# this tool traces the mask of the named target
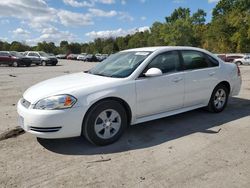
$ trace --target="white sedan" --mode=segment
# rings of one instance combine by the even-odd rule
[[[239,68],[234,64],[225,63],[210,52],[198,48],[186,47],[149,47],[135,49],[125,50],[111,56],[103,62],[97,65],[89,71],[72,74],[51,79],[37,84],[28,89],[18,103],[17,108],[19,116],[19,124],[26,131],[38,137],[45,138],[60,138],[80,136],[83,135],[91,142],[98,145],[106,145],[114,142],[119,139],[127,126],[136,124],[204,107],[210,111],[216,113],[220,112],[226,107],[229,96],[233,96],[239,93],[241,85],[241,77]]]

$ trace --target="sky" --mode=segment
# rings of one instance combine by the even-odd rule
[[[98,37],[111,37],[124,36],[128,34],[132,34],[138,31],[143,31],[149,29],[152,24],[156,21],[164,22],[166,16],[169,16],[176,8],[180,7],[190,8],[191,12],[195,12],[199,8],[204,10],[207,14],[207,22],[211,21],[211,10],[215,7],[218,0],[1,0],[0,7],[0,40],[9,42],[16,41],[20,41],[32,46],[42,41],[53,42],[58,45],[62,40],[66,40],[70,42],[78,42],[82,43],[92,41]]]

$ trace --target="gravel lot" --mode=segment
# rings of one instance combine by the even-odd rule
[[[202,110],[197,110],[166,118],[130,127],[120,141],[110,146],[98,147],[90,144],[83,138],[77,138],[53,140],[38,139],[27,133],[15,137],[0,141],[0,187],[158,187],[221,187],[240,187],[250,187],[250,66],[241,66],[243,85],[240,95],[230,99],[229,104],[225,111],[219,114],[212,114]],[[0,134],[17,127],[16,103],[26,89],[37,82],[53,77],[89,69],[95,63],[88,63],[68,61],[60,61],[58,66],[39,67],[35,66],[27,68],[0,67],[0,100],[1,104],[0,111]]]

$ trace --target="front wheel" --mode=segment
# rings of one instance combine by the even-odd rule
[[[119,102],[111,100],[106,100],[108,101],[104,101],[100,102],[93,106],[87,114],[84,122],[83,123],[83,134],[90,142],[95,144],[98,145],[107,145],[112,143],[116,141],[120,138],[124,131],[127,126],[127,116],[126,112],[124,108]]]
[[[42,61],[41,65],[42,63],[42,66],[47,66],[47,63],[44,61]]]
[[[218,85],[214,90],[212,94],[208,105],[207,108],[210,112],[218,113],[223,111],[227,104],[228,100],[229,92],[228,88],[221,84],[222,85]]]

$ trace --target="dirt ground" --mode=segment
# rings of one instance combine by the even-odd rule
[[[77,138],[52,140],[38,139],[27,133],[11,138],[0,141],[0,187],[103,187],[188,187],[192,188],[197,187],[223,187],[227,188],[232,187],[245,188],[250,187],[250,66],[241,66],[243,81],[242,89],[239,96],[230,99],[228,106],[225,111],[219,114],[212,114],[202,110],[197,110],[166,118],[130,127],[122,138],[115,144],[103,147],[98,147],[88,143],[84,138]],[[0,67],[0,134],[17,127],[16,103],[28,87],[40,81],[53,77],[89,69],[94,63],[60,61],[58,66],[20,68]]]

